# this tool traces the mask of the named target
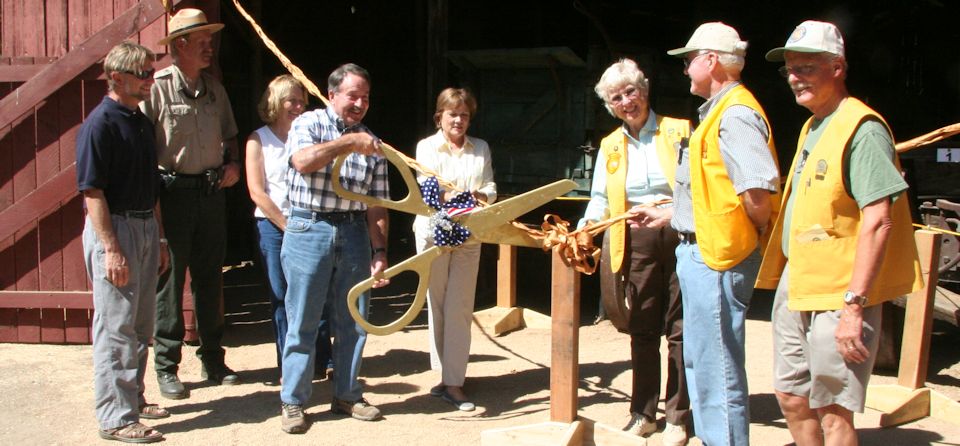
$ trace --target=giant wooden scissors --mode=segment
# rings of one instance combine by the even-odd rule
[[[348,294],[347,300],[350,313],[357,323],[369,333],[377,335],[387,335],[402,329],[415,319],[425,303],[431,264],[441,253],[458,248],[454,246],[434,246],[384,271],[381,277],[371,277],[355,285]],[[511,221],[574,189],[578,185],[570,180],[561,180],[469,213],[454,217],[453,220],[471,231],[470,239],[488,243],[541,248],[542,243],[532,238],[523,230],[511,225]],[[403,316],[386,325],[373,325],[360,314],[357,303],[361,294],[371,289],[376,280],[393,277],[404,271],[414,271],[420,276],[414,301]],[[334,163],[332,183],[334,191],[343,198],[365,203],[369,206],[377,206],[412,214],[428,216],[436,211],[424,203],[419,186],[411,168],[404,160],[400,152],[385,143],[380,146],[387,160],[398,169],[408,189],[408,195],[399,201],[387,200],[346,190],[340,185],[340,172],[347,155],[340,155]]]

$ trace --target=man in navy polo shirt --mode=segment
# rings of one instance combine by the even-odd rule
[[[83,235],[85,263],[92,286],[95,312],[92,326],[94,377],[94,397],[101,438],[128,442],[150,442],[162,440],[161,433],[139,422],[141,418],[155,419],[168,417],[170,413],[154,404],[147,404],[144,397],[144,378],[147,362],[149,340],[154,330],[155,293],[159,272],[167,268],[168,257],[157,207],[159,176],[153,126],[138,109],[138,103],[149,97],[153,79],[153,55],[147,48],[125,41],[113,48],[105,58],[103,70],[108,82],[108,93],[87,118],[79,130],[76,147],[78,189],[83,194],[87,215]]]

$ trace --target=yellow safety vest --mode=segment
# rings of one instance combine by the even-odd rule
[[[737,85],[728,91],[705,117],[691,136],[689,157],[692,200],[698,246],[705,263],[712,269],[722,271],[732,268],[752,253],[762,242],[740,199],[728,175],[719,146],[720,118],[726,109],[735,105],[744,105],[754,110],[767,122],[765,113],[752,94],[743,85]],[[777,157],[768,123],[768,147],[775,162]],[[770,198],[774,204],[779,201],[779,194],[773,194]],[[769,231],[763,238],[768,238]]]
[[[792,191],[794,172],[813,118],[807,121],[800,134],[797,150],[788,178],[781,206],[785,205],[791,192],[796,194],[789,233],[790,273],[788,288],[788,307],[794,311],[816,311],[840,309],[843,305],[842,297],[850,284],[862,218],[861,210],[844,185],[844,157],[860,124],[871,117],[887,124],[881,116],[860,101],[851,97],[842,102],[809,155],[800,175],[801,190]],[[922,277],[911,224],[912,220],[906,196],[892,202],[891,214],[893,225],[886,246],[880,271],[867,294],[869,305],[874,305],[922,288]],[[783,219],[779,217],[773,226],[771,241],[767,246],[757,281],[757,287],[775,289],[787,261],[782,250]],[[810,230],[819,224],[830,238],[798,242],[798,235]],[[900,169],[899,157],[894,155],[894,164]]]
[[[627,162],[627,136],[621,127],[619,127],[601,141],[600,149],[607,161],[606,166],[594,166],[607,169],[606,191],[609,204],[610,216],[622,215],[627,209],[626,186]],[[662,171],[671,189],[674,187],[679,146],[681,139],[690,137],[690,121],[657,115],[657,129],[654,137],[657,156]],[[621,268],[626,248],[626,223],[621,221],[608,228],[610,235],[610,267],[612,272],[617,272]]]

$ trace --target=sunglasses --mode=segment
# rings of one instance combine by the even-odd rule
[[[123,73],[130,74],[137,78],[141,80],[146,80],[152,77],[156,71],[156,69],[151,69],[149,70],[134,70],[120,71]]]

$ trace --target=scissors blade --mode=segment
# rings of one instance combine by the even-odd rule
[[[494,234],[486,234],[499,226],[509,226],[509,222],[576,188],[578,184],[571,180],[560,180],[497,203],[477,211],[469,213],[459,219],[460,223],[468,228],[479,240],[490,239]],[[509,234],[507,230],[496,229],[504,234]]]
[[[511,245],[516,246],[534,248],[543,248],[543,242],[532,238],[526,231],[508,224],[499,225],[482,232],[472,232],[473,236],[482,243]]]

